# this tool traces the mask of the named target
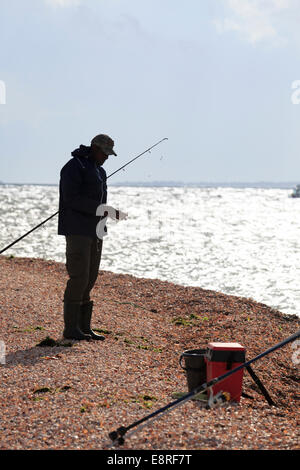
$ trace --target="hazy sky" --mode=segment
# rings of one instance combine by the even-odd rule
[[[300,181],[300,105],[292,103],[292,83],[300,78],[300,0],[146,0],[0,0],[0,180],[7,182],[58,183],[60,170],[70,157],[70,152],[80,144],[87,144],[97,133],[107,133],[114,138],[117,158],[112,156],[104,166],[108,174],[163,137],[170,138],[148,156],[142,158],[114,177],[114,182],[129,181],[173,180],[189,182],[203,181],[210,182]]]

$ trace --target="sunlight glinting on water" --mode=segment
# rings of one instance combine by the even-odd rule
[[[104,244],[101,268],[118,273],[127,273],[140,277],[157,278],[188,286],[197,286],[239,296],[248,297],[288,313],[300,314],[300,295],[297,282],[300,277],[300,217],[300,199],[288,198],[290,191],[281,189],[258,189],[167,187],[109,187],[108,204],[128,213],[128,219],[117,223],[108,219],[108,234],[104,239]],[[0,186],[1,207],[0,211],[1,249],[56,211],[58,206],[58,188],[47,186],[5,186]],[[36,257],[65,262],[65,238],[57,235],[57,216],[6,252],[5,255]]]

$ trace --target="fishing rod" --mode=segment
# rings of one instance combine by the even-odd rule
[[[127,437],[135,433],[148,424],[149,420],[154,421],[171,410],[181,405],[189,400],[199,393],[207,391],[211,387],[224,380],[241,369],[246,368],[256,361],[295,340],[300,336],[300,330],[283,341],[270,348],[253,358],[220,376],[213,379],[208,382],[198,386],[193,390],[185,395],[148,415],[134,422],[128,426],[122,426],[115,430],[109,433],[109,438],[113,441],[110,447],[111,447],[117,444],[122,445],[125,441],[124,437],[130,429],[131,431]]]
[[[36,226],[26,233],[10,244],[0,251],[0,255],[1,254],[23,239],[24,238],[31,233],[51,219],[59,213],[59,210],[52,215]],[[128,165],[146,153],[151,151],[151,150],[162,142],[166,140],[168,140],[168,138],[163,138],[163,139],[153,145],[140,154],[135,157],[124,165],[115,171],[107,177],[107,179],[126,167]]]

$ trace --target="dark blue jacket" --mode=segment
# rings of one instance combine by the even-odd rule
[[[80,147],[72,152],[73,158],[67,162],[60,172],[60,187],[58,231],[58,235],[85,235],[97,238],[96,231],[96,227],[99,221],[102,217],[96,216],[96,210],[99,205],[107,202],[107,196],[106,173],[104,169],[93,160],[90,154],[90,148],[80,144]]]

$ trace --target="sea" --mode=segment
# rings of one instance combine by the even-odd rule
[[[108,204],[128,214],[126,220],[116,221],[108,218],[100,269],[146,278],[154,278],[185,286],[194,286],[252,299],[289,314],[300,315],[300,199],[290,197],[292,189],[281,184],[276,187],[269,184],[208,184],[202,183],[189,185],[172,183],[126,184],[109,185]],[[12,242],[53,214],[58,210],[58,185],[40,185],[0,184],[0,251]],[[32,257],[65,262],[65,237],[57,235],[57,216],[56,216],[2,254],[6,256]]]

